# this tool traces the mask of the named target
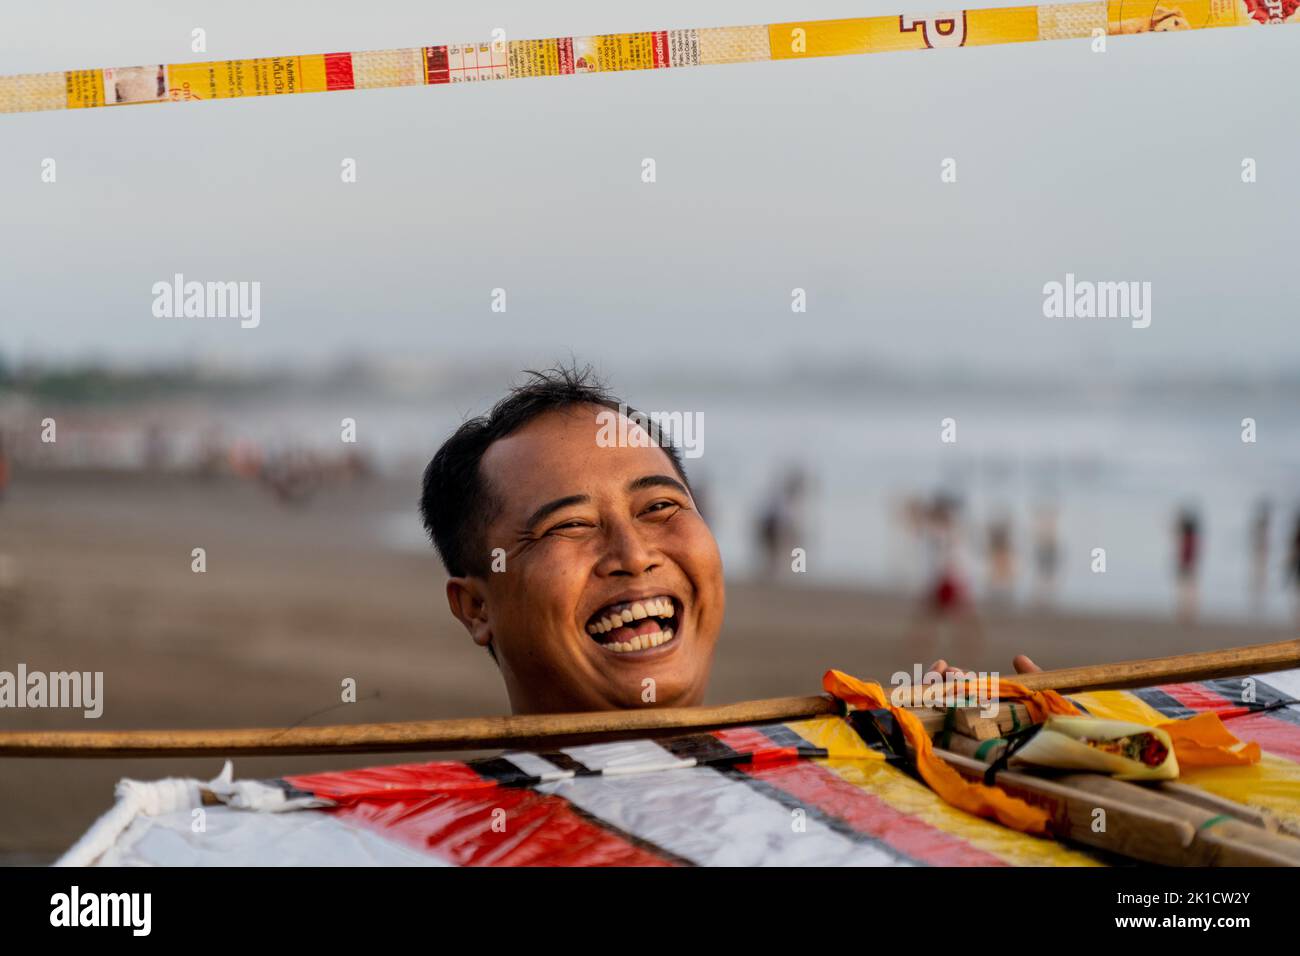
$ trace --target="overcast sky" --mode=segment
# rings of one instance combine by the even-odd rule
[[[1300,148],[1295,79],[1300,30],[1253,28],[1113,39],[1100,56],[1078,41],[563,78],[0,117],[0,350],[11,357],[139,360],[215,356],[246,363],[373,353],[457,360],[574,353],[616,368],[654,362],[760,368],[788,355],[1071,371],[1090,361],[1139,371],[1194,367],[1258,371],[1300,367],[1294,275]],[[81,2],[6,3],[0,15],[0,73],[486,40],[495,26],[517,38],[898,13],[897,2],[531,2]],[[244,331],[235,321],[154,318],[151,285],[180,271],[189,279],[261,282],[262,326]],[[1086,280],[1152,282],[1152,324],[1043,318],[1042,286],[1070,272]],[[790,313],[791,288],[807,289],[808,314]],[[208,54],[190,53],[190,30],[207,30]],[[1258,183],[1240,182],[1242,157],[1258,160]],[[507,289],[508,313],[489,311],[491,289]],[[944,157],[957,159],[958,183],[939,182]],[[340,182],[342,158],[356,158],[358,183]],[[44,157],[57,159],[58,183],[39,181]],[[658,182],[640,182],[642,158],[656,159]]]

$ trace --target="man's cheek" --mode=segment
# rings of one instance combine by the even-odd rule
[[[566,629],[572,629],[582,593],[582,579],[562,566],[542,562],[529,569],[528,573],[519,581],[517,589],[519,606],[531,619],[530,623],[534,627],[549,625]]]

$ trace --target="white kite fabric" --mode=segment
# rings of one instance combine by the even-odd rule
[[[459,865],[482,866],[710,866],[811,865],[824,866],[1089,866],[1103,861],[1091,851],[1054,838],[1025,834],[950,806],[875,741],[866,740],[852,715],[709,731],[669,738],[585,745],[547,752],[514,752],[479,760],[402,764],[257,781],[234,779],[231,765],[207,784],[192,780],[122,781],[117,802],[58,862],[65,866]],[[1257,742],[1264,756],[1256,765],[1186,772],[1180,782],[1269,818],[1290,832],[1300,832],[1300,670],[1237,678],[1070,696],[1088,714],[1149,724],[1206,713],[1217,714],[1239,737]],[[1066,835],[1065,805],[1052,812],[1052,833]]]

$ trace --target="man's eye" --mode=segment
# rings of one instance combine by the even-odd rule
[[[576,519],[559,524],[549,529],[552,531],[567,530],[587,527],[586,523],[577,519]]]
[[[645,513],[661,512],[681,507],[677,502],[664,500],[652,503],[645,511]]]

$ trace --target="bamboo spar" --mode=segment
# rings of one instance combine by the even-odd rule
[[[836,714],[841,706],[827,695],[765,699],[720,706],[474,718],[307,727],[204,730],[39,731],[0,731],[0,757],[158,757],[326,754],[549,748],[599,740],[625,739]],[[1300,639],[1224,650],[1015,675],[1015,680],[1033,690],[1053,689],[1064,693],[1191,681],[1300,667]]]

